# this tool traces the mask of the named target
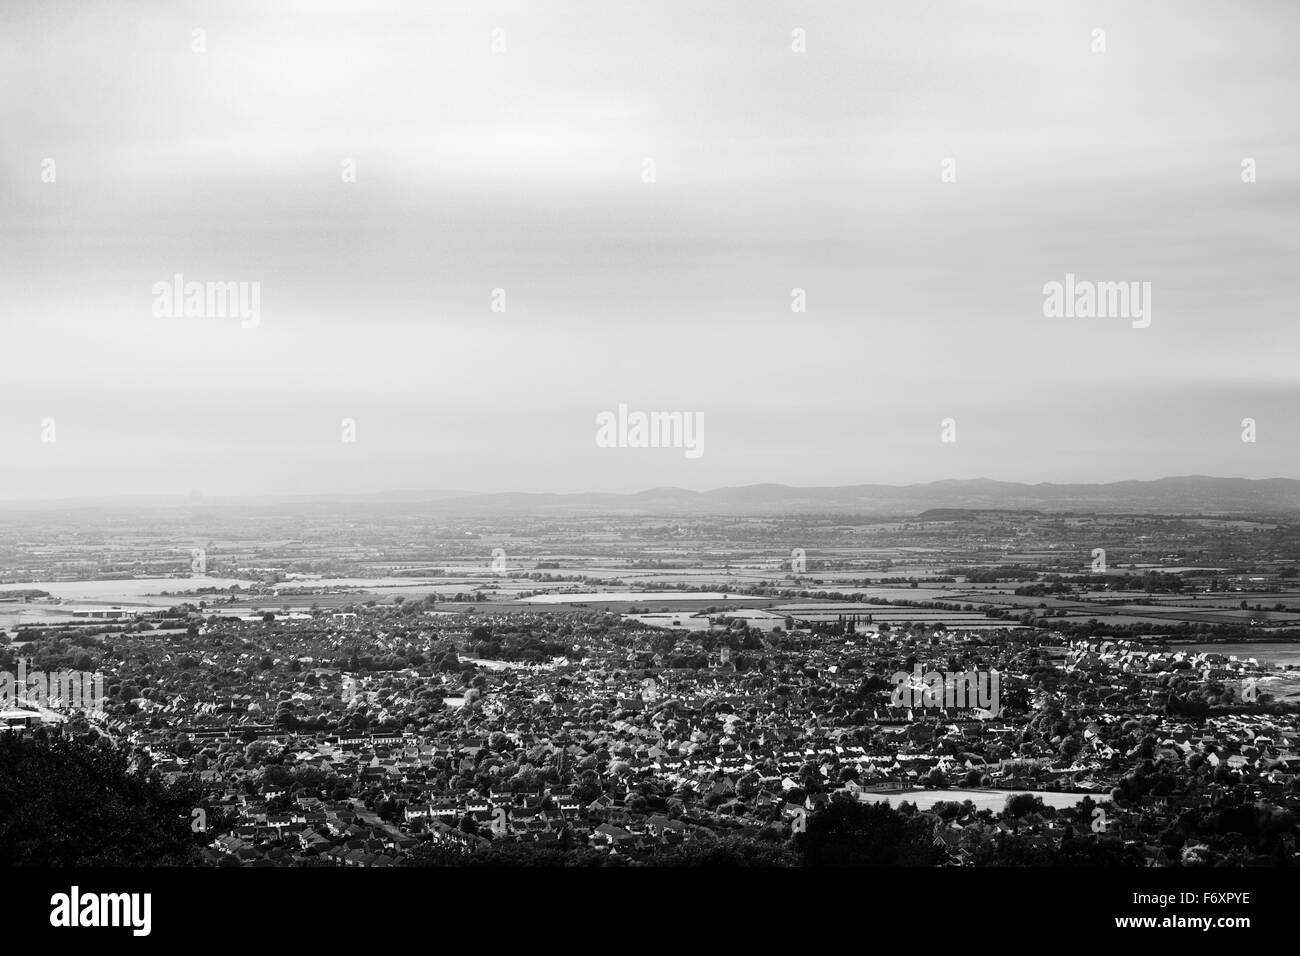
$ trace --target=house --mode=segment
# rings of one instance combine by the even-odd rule
[[[636,843],[636,836],[625,829],[606,823],[602,823],[595,828],[592,833],[593,841],[603,845],[613,847],[626,846]]]

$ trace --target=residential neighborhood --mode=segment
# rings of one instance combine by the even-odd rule
[[[39,664],[69,653],[105,670],[106,701],[101,712],[68,714],[56,732],[111,740],[166,783],[197,787],[202,861],[215,866],[324,865],[355,867],[469,863],[516,843],[516,852],[575,854],[610,865],[633,865],[727,841],[759,841],[792,855],[810,819],[833,803],[884,804],[924,825],[945,865],[983,865],[1074,848],[1130,865],[1160,866],[1193,858],[1241,864],[1294,860],[1295,823],[1262,832],[1253,814],[1293,815],[1300,803],[1300,721],[1263,691],[1274,676],[1251,659],[1108,639],[1076,639],[1031,628],[958,630],[921,624],[881,629],[859,612],[765,629],[719,612],[704,630],[648,626],[633,616],[595,611],[443,611],[431,600],[249,619],[181,607],[156,624],[130,625],[91,642],[70,629],[21,648]],[[993,709],[915,693],[914,706],[897,706],[901,678],[921,674],[991,674],[998,699]],[[36,733],[41,719],[14,721],[10,723]],[[1238,830],[1221,822],[1250,815]]]

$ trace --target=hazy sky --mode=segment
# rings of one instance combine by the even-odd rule
[[[759,2],[119,3],[4,0],[0,15],[0,498],[132,493],[223,494],[434,489],[569,491],[780,482],[809,485],[983,477],[1027,481],[1098,481],[1186,474],[1300,477],[1300,279],[1299,5],[1291,2],[971,3]],[[1043,286],[1072,272],[1081,280],[1151,282],[1150,327],[1121,318],[1044,318]],[[705,450],[597,448],[595,417],[618,407],[703,413]],[[189,281],[260,282],[260,324],[219,317],[156,317],[152,287],[180,272]],[[806,289],[807,312],[791,312],[793,288]],[[341,419],[356,419],[356,442],[341,441]],[[1257,442],[1241,441],[1244,417],[1257,420]],[[946,417],[956,419],[956,443],[939,441]],[[943,159],[955,159],[956,182],[941,181]],[[506,290],[506,312],[491,311],[495,288]],[[1246,157],[1255,160],[1256,183],[1241,182]],[[356,182],[343,182],[343,160],[355,160]]]

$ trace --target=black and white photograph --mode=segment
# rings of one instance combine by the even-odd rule
[[[936,904],[1054,938],[1209,940],[1232,947],[1285,924],[1289,869],[1300,863],[1300,5],[1284,0],[606,0],[0,0],[0,859],[13,939],[114,940],[351,942],[422,917],[469,932],[499,921],[540,939],[579,915],[599,939],[635,934],[640,911],[678,938],[695,922],[791,920],[819,933],[871,904],[923,932]]]

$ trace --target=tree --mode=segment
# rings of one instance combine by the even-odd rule
[[[697,840],[672,847],[657,849],[649,863],[657,867],[791,867],[797,865],[799,859],[786,846],[768,840],[737,836],[728,836],[718,840]]]
[[[736,783],[736,790],[737,794],[741,799],[748,800],[752,799],[757,795],[759,788],[759,776],[753,772],[740,777]]]
[[[1035,813],[1040,813],[1045,809],[1041,798],[1031,793],[1016,793],[1007,797],[1003,813],[1003,817],[1017,819]]]
[[[809,816],[806,832],[796,835],[795,841],[805,866],[934,866],[943,860],[944,852],[933,844],[931,825],[921,816],[908,817],[884,803],[861,804],[848,801],[834,801],[824,809]]]
[[[925,782],[926,786],[934,788],[946,788],[949,784],[946,776],[939,766],[935,765],[930,771],[925,778]]]
[[[158,775],[128,769],[128,752],[101,742],[90,744],[67,737],[49,738],[42,732],[29,736],[0,733],[0,866],[163,866],[197,864],[199,843],[190,826],[192,809],[202,804],[199,793],[187,785],[167,786]]]

